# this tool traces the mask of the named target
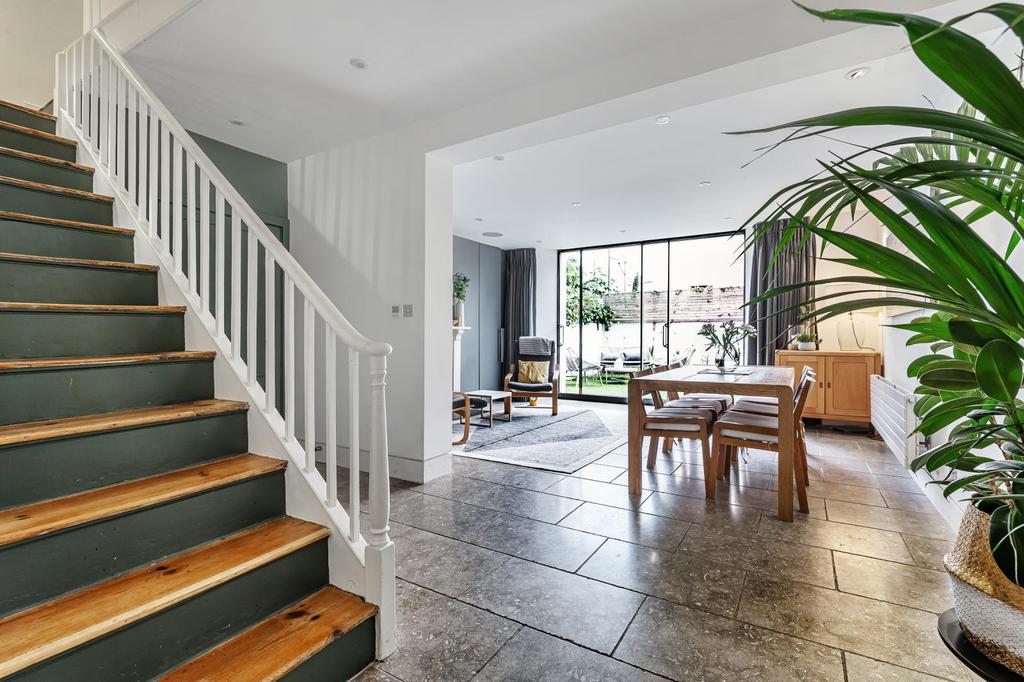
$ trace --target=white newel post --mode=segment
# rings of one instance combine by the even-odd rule
[[[472,328],[465,326],[452,326],[453,340],[453,391],[461,391],[461,343],[464,332]]]
[[[389,519],[390,509],[386,406],[385,395],[386,359],[385,355],[371,355],[369,359],[369,380],[371,391],[371,431],[369,477],[370,528],[365,553],[365,564],[367,580],[367,601],[376,604],[379,610],[377,621],[377,657],[382,659],[395,651],[397,647],[396,628],[396,596],[395,547],[389,536]]]

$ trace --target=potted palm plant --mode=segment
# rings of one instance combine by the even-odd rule
[[[911,467],[929,471],[946,496],[964,496],[968,503],[953,551],[944,560],[952,580],[956,613],[970,641],[987,655],[1024,676],[1024,508],[1024,403],[1020,398],[1024,366],[1024,280],[1008,261],[1024,234],[1024,89],[1019,78],[979,41],[955,27],[967,14],[944,24],[913,15],[863,10],[808,11],[825,20],[903,27],[920,62],[965,100],[956,113],[927,108],[875,106],[827,114],[747,133],[792,129],[786,140],[861,126],[891,125],[909,129],[903,137],[823,164],[821,174],[779,190],[748,222],[764,221],[765,228],[751,228],[746,246],[754,245],[777,218],[791,219],[779,250],[792,240],[814,238],[845,253],[841,261],[860,269],[858,274],[819,280],[812,284],[848,283],[857,285],[857,301],[840,294],[818,296],[812,301],[818,321],[874,306],[909,306],[927,313],[899,327],[911,333],[908,344],[927,347],[907,371],[916,380],[921,433],[937,434],[951,428],[948,438],[917,458]],[[895,249],[834,229],[840,214],[860,209],[875,216],[902,248]],[[1002,3],[980,10],[1004,21],[1018,40],[1024,39],[1024,5]],[[984,239],[974,227],[984,219],[987,233],[1001,233],[1000,244]],[[781,287],[761,298],[783,295],[797,287]]]

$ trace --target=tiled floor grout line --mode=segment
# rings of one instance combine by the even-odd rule
[[[521,624],[519,628],[497,648],[493,654],[475,671],[470,679],[476,678],[490,662],[494,660],[501,651],[528,626]]]
[[[608,542],[610,538],[605,538],[595,549],[572,573],[574,575],[580,575],[579,570],[585,566],[600,550]],[[585,576],[579,576],[584,577],[603,583],[606,582]],[[627,589],[626,587],[621,589]],[[604,583],[607,584],[612,584],[610,583]]]
[[[633,624],[636,618],[650,597],[649,595],[645,595],[639,604],[614,645],[608,655],[611,658],[616,659],[615,655],[618,649],[630,628]]]

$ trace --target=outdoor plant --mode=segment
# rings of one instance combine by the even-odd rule
[[[469,284],[471,280],[468,276],[461,272],[456,272],[453,276],[453,295],[456,300],[464,302],[468,293]]]
[[[857,267],[862,273],[819,280],[813,284],[848,283],[858,285],[856,301],[843,298],[849,292],[815,297],[813,316],[820,321],[860,309],[878,306],[908,306],[929,312],[906,324],[894,325],[913,334],[906,344],[927,346],[927,352],[911,364],[907,373],[918,381],[920,432],[931,436],[951,428],[947,440],[918,457],[911,466],[936,473],[946,496],[965,492],[978,509],[990,514],[989,543],[1000,570],[1017,585],[1024,585],[1024,406],[1019,396],[1024,370],[1024,281],[1008,261],[1023,235],[1022,202],[1024,190],[1024,90],[1018,77],[978,40],[954,27],[970,14],[944,24],[913,15],[861,10],[807,11],[825,20],[903,27],[920,62],[965,100],[956,113],[924,107],[873,106],[822,115],[752,132],[794,129],[781,142],[862,126],[888,125],[911,129],[901,138],[822,163],[820,174],[779,190],[747,223],[765,221],[765,228],[751,230],[746,247],[752,246],[775,219],[791,218],[781,243],[812,236],[844,253],[836,261]],[[841,215],[864,209],[880,221],[902,247],[896,250],[833,228]],[[1024,6],[1002,2],[979,11],[1001,19],[1018,40],[1024,39]],[[973,227],[982,219],[1005,240],[995,248]],[[777,296],[807,284],[777,288],[756,300]],[[812,317],[804,310],[800,324]]]
[[[745,339],[756,335],[756,331],[751,325],[739,324],[732,320],[728,320],[717,327],[714,323],[704,323],[697,333],[707,341],[705,349],[709,351],[714,350],[716,358],[727,359],[739,364],[740,360],[740,345]]]
[[[582,283],[583,290],[582,295],[582,316],[580,312],[580,298],[581,274],[579,265],[575,259],[569,259],[566,264],[566,287],[565,324],[569,326],[595,324],[607,331],[615,321],[615,312],[604,300],[613,291],[601,272],[597,272]]]

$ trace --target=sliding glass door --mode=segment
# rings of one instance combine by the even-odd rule
[[[742,262],[735,259],[736,240],[729,240],[727,234],[701,237],[559,251],[558,319],[561,376],[559,389],[564,396],[606,400],[625,400],[627,380],[633,371],[679,359],[703,362],[706,352],[698,332],[702,324],[742,319],[744,272]]]

